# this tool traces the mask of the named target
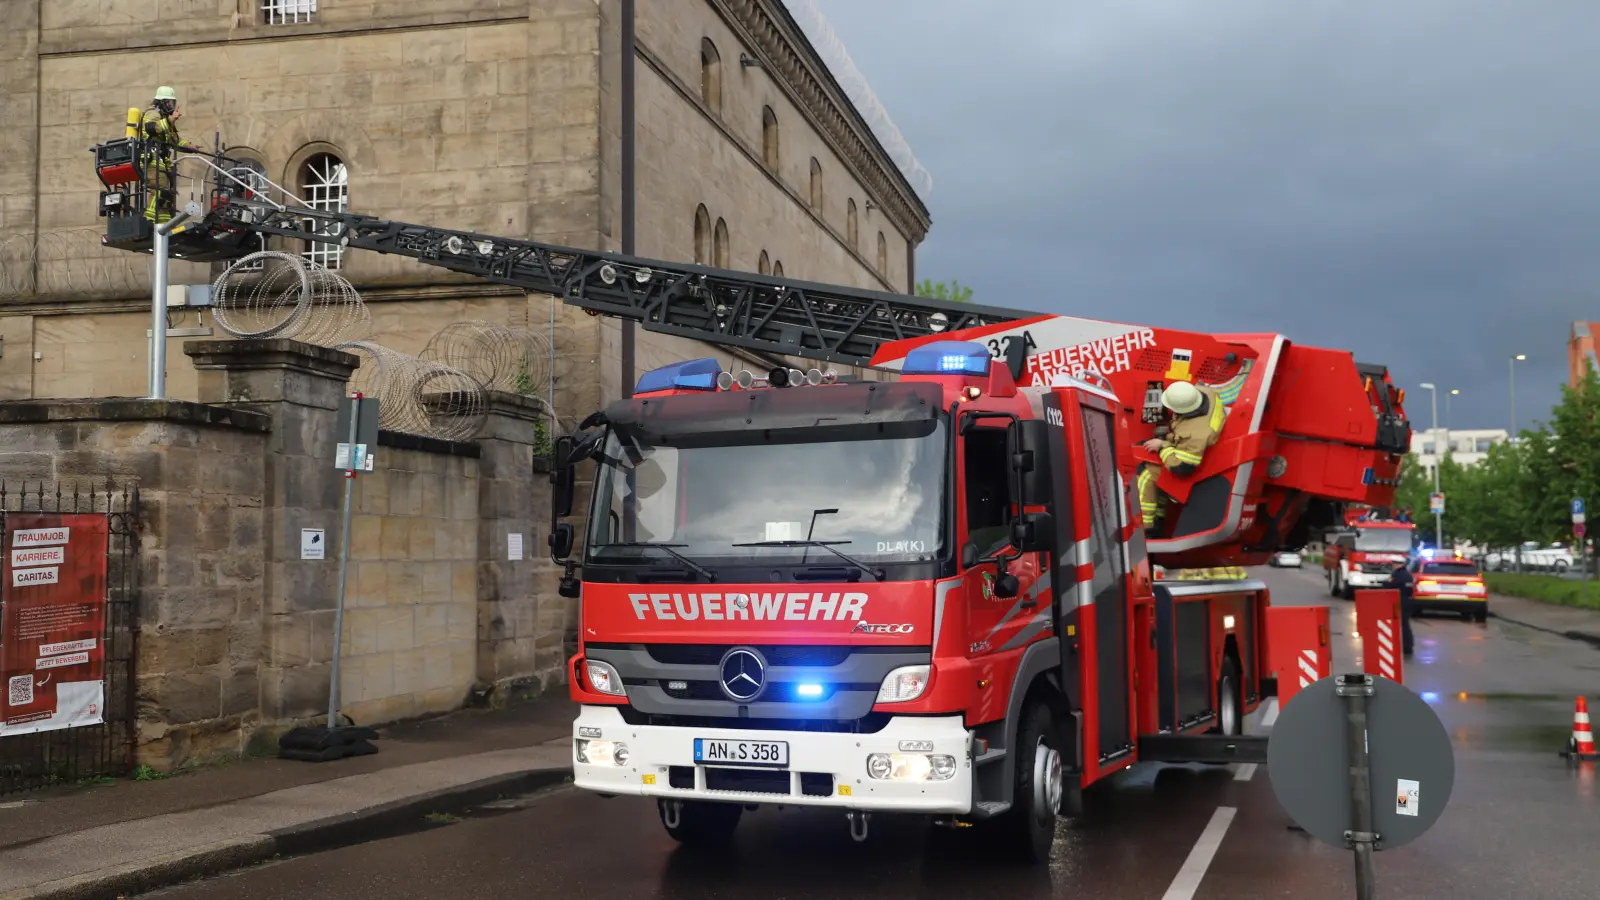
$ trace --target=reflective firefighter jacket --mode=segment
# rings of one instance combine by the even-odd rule
[[[1226,410],[1218,393],[1212,387],[1196,384],[1204,399],[1202,407],[1191,415],[1176,418],[1171,426],[1167,445],[1162,448],[1159,454],[1162,464],[1176,475],[1185,476],[1193,473],[1201,463],[1205,451],[1217,442],[1226,419]]]
[[[170,148],[177,148],[181,146],[182,142],[177,129],[176,123],[164,116],[158,109],[152,107],[144,110],[141,122],[142,135],[147,139],[151,139]]]

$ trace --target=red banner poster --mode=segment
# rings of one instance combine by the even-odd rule
[[[4,561],[0,568],[0,680],[5,688],[4,705],[0,707],[0,736],[98,724],[103,721],[105,632],[107,593],[108,531],[107,516],[41,513],[6,513],[3,540]]]

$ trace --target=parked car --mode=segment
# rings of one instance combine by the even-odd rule
[[[1300,568],[1302,565],[1302,555],[1297,551],[1278,551],[1272,555],[1269,561],[1269,565],[1273,567],[1285,567]]]
[[[1575,566],[1575,558],[1570,549],[1562,545],[1543,545],[1535,541],[1522,542],[1520,553],[1522,566],[1527,569],[1546,570],[1562,573]],[[1516,549],[1488,553],[1483,560],[1484,567],[1493,571],[1512,571],[1516,566],[1519,554]]]

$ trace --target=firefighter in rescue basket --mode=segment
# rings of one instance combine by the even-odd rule
[[[1145,450],[1158,455],[1162,466],[1179,476],[1189,476],[1198,469],[1206,452],[1218,439],[1226,419],[1227,411],[1217,391],[1208,386],[1179,381],[1168,386],[1161,395],[1161,404],[1173,415],[1166,439],[1152,438],[1142,445]],[[1168,504],[1168,497],[1156,487],[1159,472],[1153,464],[1147,463],[1140,467],[1137,480],[1141,510],[1148,534],[1156,534]]]
[[[157,88],[151,106],[143,112],[139,128],[147,149],[141,159],[149,188],[149,197],[144,216],[149,221],[159,223],[168,221],[176,213],[175,153],[179,151],[201,152],[181,141],[177,124],[182,115],[179,111],[176,91],[170,85]]]

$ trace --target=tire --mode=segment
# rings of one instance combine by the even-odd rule
[[[676,826],[668,825],[668,800],[658,800],[658,813],[669,836],[683,845],[702,845],[720,843],[728,839],[734,832],[742,816],[743,809],[742,805],[693,801],[682,801]]]
[[[1477,623],[1486,623],[1487,619],[1487,608],[1476,610],[1473,614],[1473,620]]]
[[[1239,665],[1232,655],[1226,655],[1223,660],[1222,671],[1217,682],[1217,726],[1212,732],[1226,736],[1239,736],[1243,734],[1243,726],[1242,677],[1239,670]]]
[[[1328,591],[1330,596],[1337,597],[1338,595],[1336,568],[1328,568],[1327,573]]]
[[[1051,708],[1043,699],[1034,698],[1025,707],[1017,734],[1012,807],[994,822],[993,835],[1005,850],[1025,863],[1042,865],[1048,862],[1065,791],[1066,769],[1064,756],[1055,733]]]
[[[1570,569],[1570,564],[1563,560],[1556,560],[1553,567],[1557,574],[1564,574]]]

